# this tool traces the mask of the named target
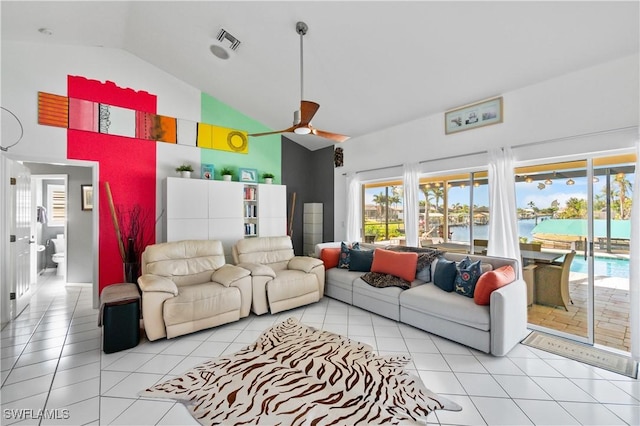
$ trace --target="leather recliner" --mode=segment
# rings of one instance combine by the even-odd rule
[[[324,295],[325,270],[323,262],[319,259],[305,256],[295,256],[290,236],[279,236],[277,237],[265,237],[249,238],[238,241],[233,248],[233,257],[236,265],[251,271],[252,283],[252,304],[251,309],[255,314],[260,315],[270,311],[272,314],[319,301]]]
[[[252,295],[250,271],[236,266],[226,264],[222,243],[218,241],[208,240],[188,240],[150,245],[143,251],[141,264],[142,274],[137,281],[142,292],[142,308],[145,331],[150,341],[165,337],[170,338],[235,321],[249,315]]]

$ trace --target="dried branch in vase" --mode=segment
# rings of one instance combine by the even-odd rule
[[[127,207],[119,205],[116,208],[117,219],[120,227],[120,236],[122,244],[125,249],[122,260],[126,263],[139,263],[141,255],[147,245],[151,243],[152,235],[147,235],[150,224],[155,223],[153,215],[148,211],[144,210],[138,205]]]

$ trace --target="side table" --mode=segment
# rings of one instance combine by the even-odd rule
[[[136,284],[128,283],[110,285],[103,289],[100,298],[100,309],[98,325],[103,327],[103,351],[106,353],[111,353],[134,347],[139,343],[140,333],[140,295]]]

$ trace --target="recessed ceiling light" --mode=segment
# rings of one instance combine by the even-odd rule
[[[211,45],[210,48],[211,52],[217,57],[224,60],[228,59],[230,56],[228,52],[222,47],[217,45]]]
[[[38,31],[39,32],[44,35],[50,36],[53,35],[53,31],[47,28],[43,27],[44,28],[39,28]]]

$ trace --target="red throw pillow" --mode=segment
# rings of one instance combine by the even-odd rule
[[[339,262],[341,250],[340,248],[323,248],[321,251],[320,257],[324,264],[325,270],[332,268],[337,267]]]
[[[381,249],[376,249],[374,253],[371,271],[381,273],[393,275],[409,282],[415,281],[416,270],[418,258],[418,253],[414,252],[397,252]]]
[[[481,275],[476,284],[474,295],[474,300],[477,305],[489,305],[491,292],[514,281],[516,277],[515,272],[512,266],[508,265],[487,272]]]

